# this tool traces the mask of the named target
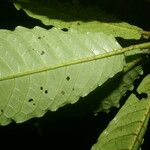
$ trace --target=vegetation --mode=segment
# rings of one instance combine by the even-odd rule
[[[33,132],[29,135],[43,144],[48,140],[49,134],[53,133],[48,144],[51,149],[55,149],[110,150],[119,150],[123,149],[138,150],[141,146],[143,142],[143,138],[148,139],[150,129],[148,128],[150,115],[150,81],[149,68],[150,36],[148,20],[148,10],[150,7],[150,1],[140,1],[116,0],[112,1],[106,0],[49,0],[45,1],[37,0],[15,0],[11,1],[2,1],[0,18],[2,23],[0,29],[0,126],[0,132],[6,134],[11,137],[11,128],[17,130],[21,126],[21,131],[26,132],[31,126],[37,131]],[[57,146],[57,141],[63,145],[64,147],[59,144]],[[68,135],[67,141],[63,140]],[[134,7],[136,2],[138,7]],[[58,134],[62,132],[63,136]],[[71,143],[71,148],[68,143]]]

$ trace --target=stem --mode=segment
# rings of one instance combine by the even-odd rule
[[[127,64],[128,65],[124,67],[123,72],[123,73],[127,73],[128,72],[136,66],[140,64],[142,60],[142,58],[138,58],[138,59],[133,60],[131,63]]]
[[[37,69],[38,70],[34,70],[23,72],[18,73],[14,74],[4,77],[0,78],[0,82],[1,81],[12,79],[13,79],[29,75],[36,74],[34,73],[39,73],[52,70],[60,68],[69,66],[88,62],[101,59],[106,58],[113,56],[120,55],[133,50],[138,49],[146,49],[150,48],[150,42],[146,42],[148,43],[145,43],[134,45],[124,48],[123,48],[102,54],[92,56],[79,59],[75,60],[60,64],[52,65]]]
[[[150,31],[143,31],[142,33],[142,37],[146,39],[149,39],[150,37]]]

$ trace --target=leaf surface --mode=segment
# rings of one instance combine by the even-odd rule
[[[138,93],[140,94],[144,93],[147,94],[147,97],[150,98],[150,75],[147,75],[140,85],[137,90]]]
[[[84,97],[98,86],[100,86],[106,81],[122,70],[125,64],[123,55],[119,55],[101,59],[95,60],[96,56],[100,56],[102,55],[120,48],[120,46],[115,39],[111,36],[106,35],[102,33],[94,33],[82,34],[75,31],[67,33],[55,28],[51,30],[47,30],[37,27],[33,29],[27,29],[19,26],[15,31],[1,30],[0,33],[1,37],[0,42],[0,93],[0,124],[5,125],[14,120],[19,123],[34,117],[41,117],[48,110],[54,111],[68,103],[75,103],[80,97]]]
[[[116,37],[122,37],[126,39],[140,39],[143,34],[145,33],[142,29],[124,22],[120,21],[113,16],[111,16],[100,10],[98,6],[96,7],[92,6],[92,7],[80,5],[75,5],[68,2],[64,2],[57,0],[50,0],[46,1],[36,0],[24,0],[22,1],[18,0],[14,0],[14,3],[17,9],[23,9],[29,16],[40,20],[46,25],[51,25],[61,29],[68,30],[74,29],[79,31],[82,32],[104,32],[104,33],[109,35],[111,34]]]

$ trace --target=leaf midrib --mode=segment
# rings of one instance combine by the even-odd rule
[[[117,50],[113,50],[110,52],[102,54],[92,56],[88,57],[86,57],[79,59],[60,64],[52,65],[38,69],[30,71],[22,72],[21,72],[14,74],[4,77],[0,78],[0,81],[8,80],[17,78],[30,75],[43,72],[52,70],[60,68],[69,66],[79,64],[88,62],[101,59],[106,58],[117,55],[120,55],[126,52],[131,51],[135,49],[139,49],[150,48],[150,42],[146,42],[148,43],[136,44],[138,45],[132,45],[128,47],[119,49]]]
[[[143,129],[146,122],[149,117],[150,110],[150,106],[149,109],[146,111],[144,120],[141,126],[141,128],[140,128],[138,133],[136,137],[132,146],[131,150],[134,150],[135,144],[136,146],[136,141],[138,141],[138,139],[142,131],[142,129]]]

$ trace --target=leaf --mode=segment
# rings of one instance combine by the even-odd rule
[[[107,82],[108,83],[101,86],[103,90],[101,92],[104,94],[100,96],[101,102],[98,108],[95,112],[106,111],[104,112],[109,112],[111,107],[118,107],[118,109],[120,105],[119,103],[122,97],[125,96],[126,92],[130,90],[133,90],[134,85],[133,84],[133,83],[139,76],[143,74],[142,66],[138,64],[141,61],[138,60],[134,61],[130,64],[127,64],[125,71],[115,77],[114,77]]]
[[[40,20],[46,25],[51,25],[61,29],[68,30],[74,29],[84,33],[87,32],[104,32],[104,33],[109,35],[111,34],[116,37],[121,37],[127,39],[140,39],[143,35],[147,36],[147,32],[143,31],[142,29],[124,22],[119,21],[113,16],[111,16],[100,10],[98,6],[94,6],[90,7],[86,6],[78,5],[77,6],[68,2],[61,2],[58,0],[50,0],[46,1],[36,0],[24,0],[22,1],[18,0],[14,0],[15,7],[19,10],[19,9],[23,9],[29,16]]]
[[[147,94],[147,97],[150,98],[150,75],[147,75],[144,79],[140,85],[137,90],[138,93],[140,94],[144,93]]]
[[[144,99],[140,101],[138,99],[133,93],[128,99],[124,106],[123,106],[114,119],[110,122],[108,126],[102,133],[99,138],[97,143],[92,147],[92,150],[111,150],[109,149],[116,150],[124,149],[133,150],[138,150],[142,142],[145,131],[148,124],[149,119],[150,115],[150,99]],[[150,91],[149,81],[150,83],[150,75],[148,75],[140,85],[138,89],[140,92],[142,88],[143,92]]]
[[[40,117],[44,115],[47,110],[54,111],[63,106],[69,103],[75,103],[80,97],[84,97],[98,86],[100,86],[107,80],[122,70],[125,64],[123,55],[119,55],[101,59],[98,58],[104,54],[107,56],[107,52],[110,52],[120,48],[120,46],[115,39],[111,36],[106,35],[102,33],[93,33],[83,34],[73,31],[67,33],[55,28],[50,30],[46,30],[36,26],[34,29],[28,29],[21,27],[17,27],[15,31],[1,30],[0,31],[1,38],[0,43],[0,89],[0,124],[5,125],[14,120],[18,123],[22,122],[34,117]],[[96,60],[97,57],[99,60]]]

